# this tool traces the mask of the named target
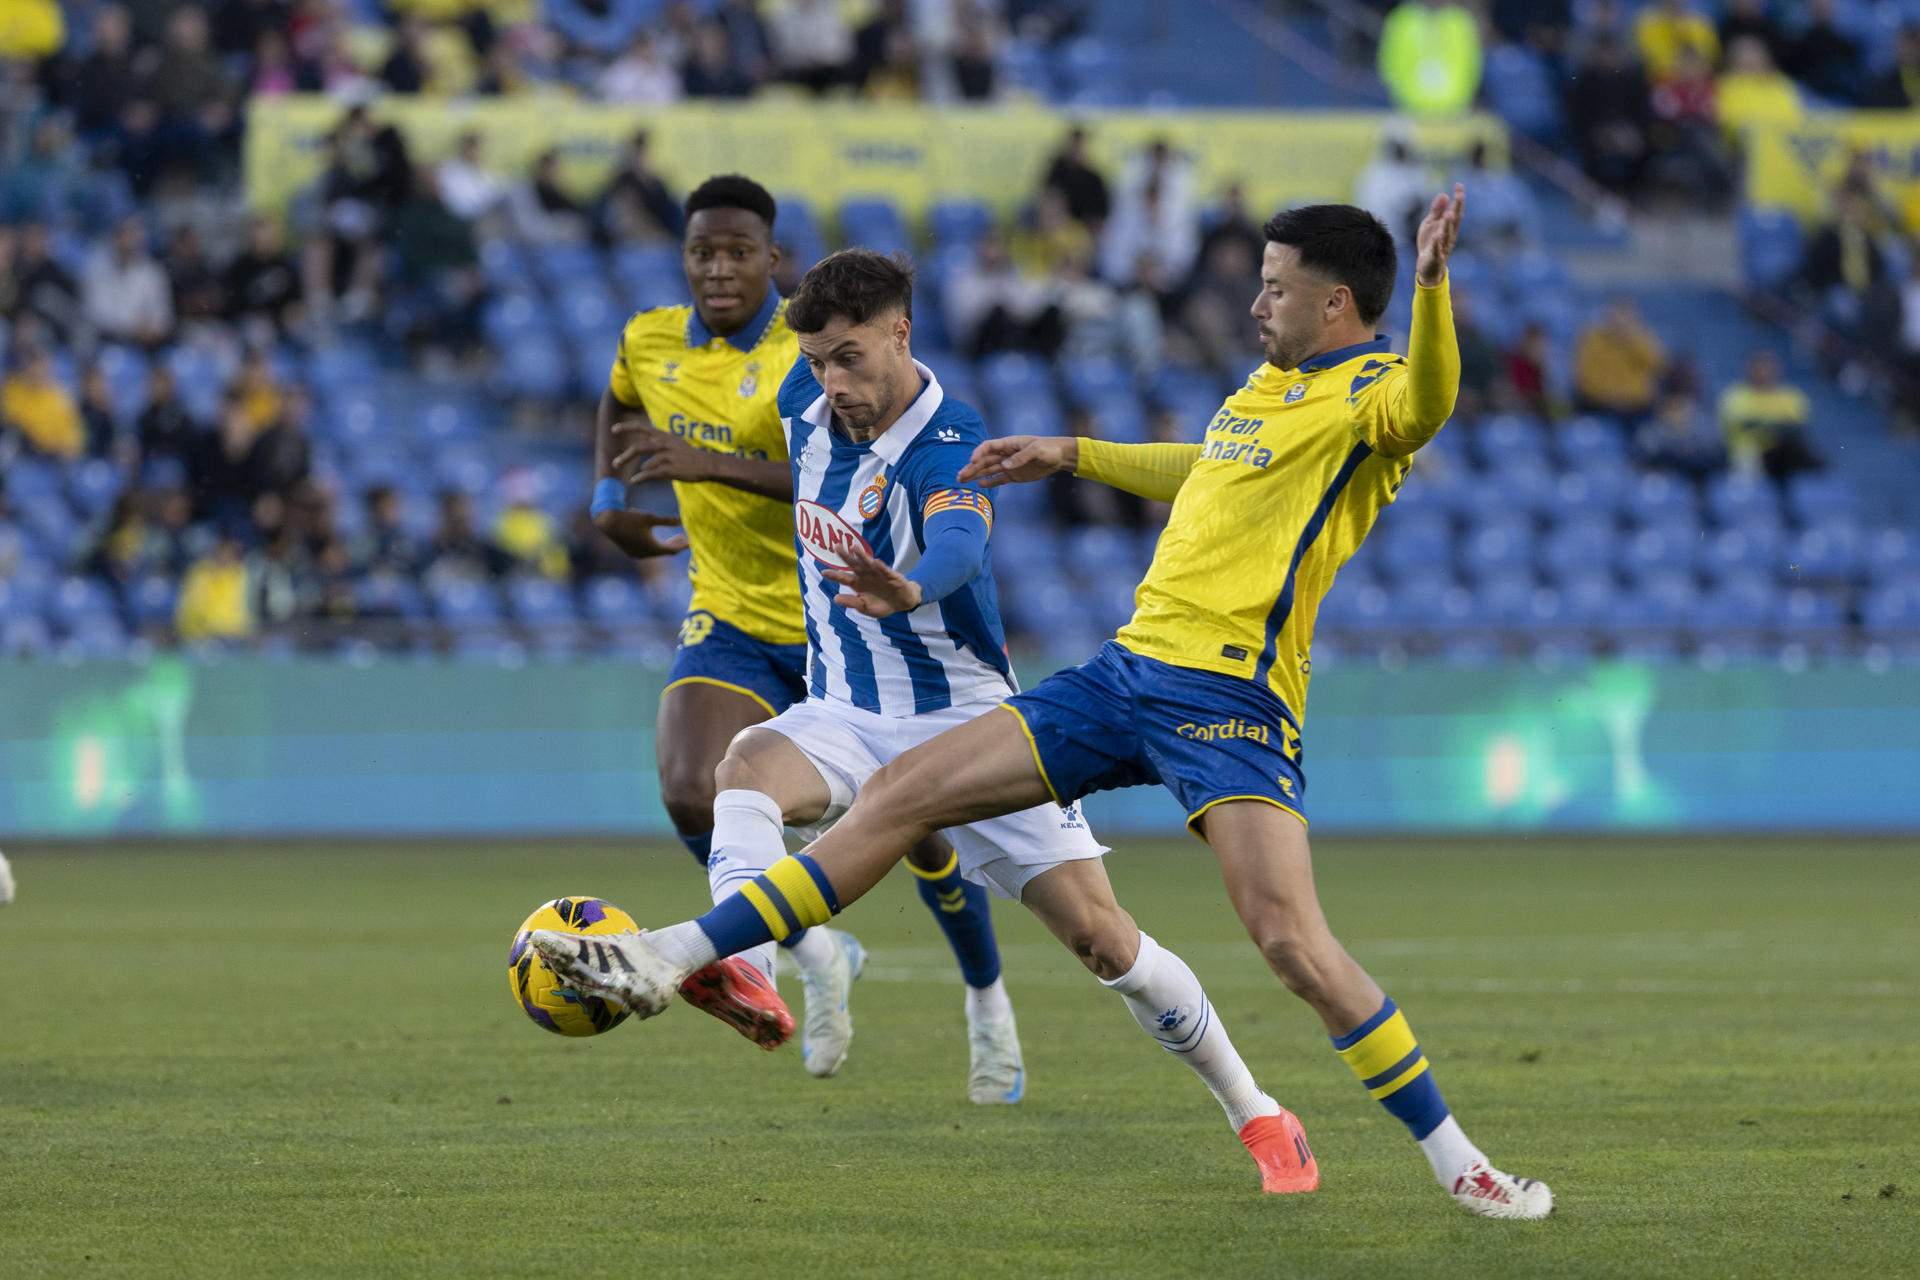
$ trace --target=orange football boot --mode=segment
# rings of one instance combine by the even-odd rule
[[[1261,1173],[1264,1193],[1275,1194],[1312,1192],[1319,1186],[1319,1171],[1301,1125],[1295,1116],[1283,1108],[1277,1116],[1256,1117],[1239,1131],[1239,1137],[1254,1159]]]
[[[795,1019],[774,986],[757,966],[741,956],[731,956],[696,971],[681,982],[679,993],[688,1003],[725,1022],[761,1048],[770,1051],[782,1046],[795,1031]]]

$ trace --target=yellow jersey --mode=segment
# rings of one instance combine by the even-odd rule
[[[608,387],[620,404],[644,411],[652,425],[700,447],[759,460],[786,460],[785,432],[776,409],[777,390],[798,358],[797,339],[784,320],[784,301],[770,290],[764,307],[742,331],[726,338],[712,334],[691,306],[663,307],[636,313],[623,330]],[[770,644],[805,643],[791,503],[720,484],[674,482],[683,527],[690,544],[691,606]]]
[[[1384,338],[1323,353],[1288,371],[1264,364],[1216,413],[1201,445],[1125,445],[1082,441],[1078,474],[1152,497],[1173,499],[1172,511],[1136,600],[1136,612],[1115,639],[1135,653],[1174,665],[1254,680],[1279,697],[1298,722],[1304,719],[1313,625],[1321,599],[1408,475],[1412,454],[1435,435],[1452,411],[1460,368],[1445,280],[1416,292],[1410,357],[1392,354]]]

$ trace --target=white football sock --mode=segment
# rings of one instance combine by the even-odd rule
[[[1125,974],[1102,983],[1121,995],[1141,1027],[1196,1072],[1224,1109],[1236,1133],[1254,1118],[1279,1114],[1279,1103],[1261,1091],[1234,1046],[1191,969],[1175,954],[1164,949],[1142,931],[1135,965]]]
[[[709,876],[712,900],[716,905],[786,855],[780,806],[770,797],[757,791],[733,789],[720,792],[715,801]],[[772,979],[774,975],[774,944],[766,943],[741,953]]]
[[[662,929],[647,932],[646,941],[660,954],[671,962],[682,965],[690,972],[713,963],[720,957],[711,940],[695,921],[686,921]]]
[[[987,987],[966,986],[965,1008],[967,1019],[970,1025],[981,1022],[1001,1022],[1013,1017],[1013,1009],[1009,995],[1001,978],[997,978]]]
[[[796,940],[790,939],[791,945],[782,944],[782,949],[794,962],[803,975],[818,973],[831,963],[836,953],[835,943],[824,928],[814,927],[803,931]]]
[[[1466,1136],[1455,1118],[1450,1114],[1432,1132],[1418,1142],[1441,1186],[1450,1191],[1458,1177],[1477,1162],[1485,1162],[1485,1156]]]

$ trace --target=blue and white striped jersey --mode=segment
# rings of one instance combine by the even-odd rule
[[[956,508],[974,510],[991,526],[992,508],[984,492],[956,477],[987,432],[973,408],[947,398],[930,370],[916,363],[924,384],[917,399],[894,425],[870,443],[854,443],[832,424],[828,400],[804,359],[796,363],[778,394],[778,410],[786,430],[794,478],[796,541],[809,651],[809,686],[812,697],[843,701],[878,714],[904,717],[949,707],[998,701],[1014,690],[991,570],[984,571],[943,599],[884,619],[873,619],[832,603],[842,588],[822,577],[822,569],[845,564],[837,549],[861,539],[871,554],[904,573],[914,568],[925,548],[924,521],[932,514]]]

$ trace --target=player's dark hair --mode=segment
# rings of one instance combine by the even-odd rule
[[[911,317],[914,270],[903,254],[886,255],[863,249],[846,249],[827,256],[806,273],[788,301],[786,316],[789,327],[798,334],[818,333],[837,316],[856,326],[880,316],[897,313]]]
[[[694,214],[707,209],[737,209],[757,215],[766,225],[770,235],[776,219],[777,207],[775,199],[765,188],[751,179],[739,174],[728,174],[711,177],[694,189],[688,196],[684,206],[686,217],[690,220]]]
[[[1262,230],[1267,241],[1297,248],[1302,266],[1350,288],[1360,320],[1369,325],[1375,324],[1388,308],[1397,274],[1397,253],[1391,233],[1377,217],[1353,205],[1323,204],[1283,210],[1267,222]]]

